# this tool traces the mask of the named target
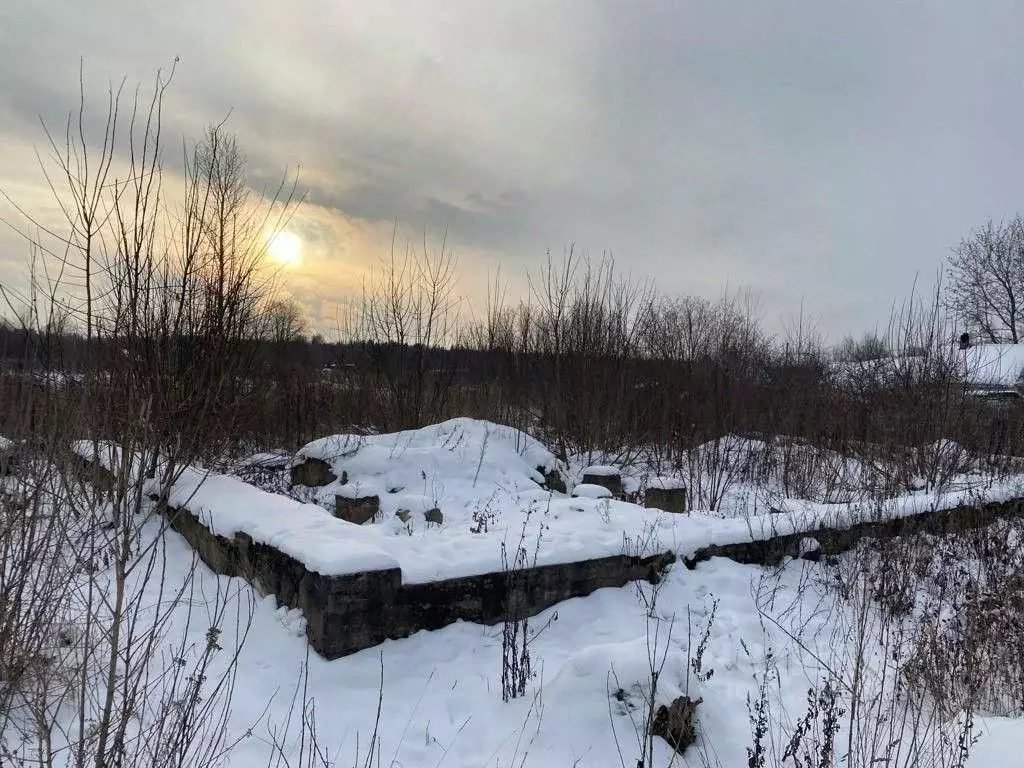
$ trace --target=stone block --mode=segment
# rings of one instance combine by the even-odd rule
[[[581,483],[587,485],[598,485],[606,488],[611,491],[612,495],[618,498],[622,496],[623,492],[621,473],[617,468],[609,466],[592,466],[585,469],[583,475]]]
[[[320,487],[328,485],[337,479],[329,464],[323,460],[312,458],[304,458],[301,462],[291,467],[291,484],[312,487]]]
[[[680,484],[679,487],[664,487],[664,483],[647,487],[644,498],[644,507],[649,508],[654,508],[673,513],[687,513],[687,489]]]
[[[434,507],[425,511],[424,516],[426,523],[433,523],[439,525],[443,524],[444,519],[443,514],[439,508]]]
[[[657,710],[651,726],[651,734],[663,738],[678,754],[682,755],[688,746],[693,743],[695,736],[694,720],[697,706],[701,703],[701,699],[693,700],[686,696],[676,698],[669,706],[661,705]]]
[[[349,522],[361,525],[373,520],[380,510],[380,498],[376,495],[352,498],[341,495],[335,495],[336,505],[335,516]]]
[[[544,480],[543,487],[547,490],[559,493],[567,493],[567,486],[558,469],[556,468],[547,471],[542,467],[537,467],[538,471],[544,476]]]

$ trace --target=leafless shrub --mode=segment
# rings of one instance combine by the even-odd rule
[[[500,547],[502,571],[504,578],[504,593],[502,633],[502,699],[506,702],[526,695],[528,683],[537,673],[529,646],[547,625],[531,632],[529,620],[530,609],[528,603],[529,582],[531,571],[535,566],[546,528],[548,509],[544,510],[532,543],[532,552],[528,538],[530,525],[538,510],[533,503],[526,510],[517,542],[510,548],[503,539]],[[557,613],[553,613],[551,621],[557,620]]]
[[[688,482],[690,508],[706,509],[713,512],[718,510],[727,493],[749,469],[749,463],[752,459],[749,441],[734,435],[726,435],[694,447],[686,453],[686,475]]]
[[[658,605],[665,583],[665,573],[650,581],[639,581],[634,584],[635,594],[644,611],[644,631],[646,670],[643,680],[624,684],[614,667],[609,671],[606,686],[609,697],[609,718],[621,765],[627,766],[626,756],[619,740],[615,722],[615,706],[628,716],[636,741],[636,766],[655,766],[655,747],[663,720],[667,717],[668,708],[659,704],[663,677],[670,653],[675,651],[673,640],[677,622],[675,613],[666,614]],[[686,668],[682,685],[684,696],[688,699],[689,740],[682,744],[670,744],[675,751],[669,765],[679,757],[678,751],[685,748],[693,739],[694,712],[701,699],[691,699],[691,682],[706,683],[715,673],[704,664],[719,601],[712,597],[709,608],[706,604],[701,628],[693,627],[693,613],[688,605],[686,613]],[[622,553],[630,557],[643,558],[665,551],[659,540],[657,522],[652,522],[635,538],[624,537]]]
[[[768,693],[777,659],[770,653],[759,681],[759,695],[750,701],[752,730],[751,765],[801,764],[823,766],[840,754],[848,765],[866,766],[877,764],[963,766],[974,740],[973,713],[980,703],[972,688],[954,702],[950,686],[923,686],[920,674],[924,658],[941,665],[942,654],[936,652],[929,610],[922,607],[934,605],[922,590],[921,576],[930,560],[921,539],[915,537],[887,542],[866,542],[832,566],[800,565],[810,576],[781,604],[770,574],[761,582],[757,602],[766,621],[787,636],[809,675],[822,681],[808,691],[808,711],[794,722],[779,723]],[[949,593],[940,592],[937,599],[948,605]],[[772,739],[780,729],[786,734],[779,743]],[[971,644],[981,637],[956,640]],[[808,624],[820,628],[809,633]]]
[[[774,670],[774,657],[769,653],[765,659],[766,669],[757,679],[756,696],[747,696],[748,716],[751,728],[751,744],[747,747],[748,765],[752,768],[763,768],[774,765],[786,765],[795,768],[833,768],[841,754],[837,740],[846,711],[841,706],[840,692],[832,679],[826,678],[823,683],[809,688],[806,697],[806,710],[794,722],[779,745],[771,738],[770,730],[774,724],[770,688]]]
[[[163,99],[170,79],[159,75],[150,97],[125,100],[121,89],[111,90],[98,142],[88,135],[85,97],[62,135],[47,133],[51,151],[42,166],[65,221],[63,232],[38,225],[25,210],[26,228],[41,232],[33,250],[43,265],[32,272],[28,296],[4,295],[23,320],[21,362],[2,382],[13,396],[3,430],[22,441],[5,468],[0,505],[0,671],[5,756],[17,764],[62,765],[209,766],[223,763],[231,748],[227,722],[239,652],[247,634],[253,606],[233,585],[171,555],[168,496],[182,471],[225,453],[253,383],[245,378],[271,286],[261,267],[264,233],[288,215],[291,193],[286,183],[267,199],[258,199],[244,179],[244,158],[233,139],[218,125],[185,154],[181,169],[182,189],[175,199],[165,187],[161,130]],[[55,338],[71,326],[85,332],[74,368],[51,352]],[[202,596],[203,615],[192,610]]]
[[[947,716],[972,706],[996,714],[1015,716],[1024,710],[1024,668],[1022,664],[1021,629],[1024,618],[1024,583],[1019,576],[1022,560],[1021,527],[1019,521],[1001,522],[984,529],[965,531],[953,537],[922,537],[907,545],[907,555],[900,564],[913,580],[914,588],[901,590],[901,600],[919,616],[921,631],[909,676],[912,683],[926,691]]]

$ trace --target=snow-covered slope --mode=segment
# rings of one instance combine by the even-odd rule
[[[556,459],[539,441],[516,429],[486,421],[464,418],[457,418],[420,429],[377,435],[333,435],[313,441],[297,451],[296,462],[310,457],[327,462],[337,478],[347,476],[350,483],[358,483],[367,494],[401,493],[442,499],[448,496],[466,497],[479,494],[478,488],[489,488],[496,483],[507,493],[535,488],[544,481],[544,473],[559,468]],[[324,494],[332,494],[335,488],[329,487]]]

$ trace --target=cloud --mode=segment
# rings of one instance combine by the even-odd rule
[[[1014,38],[1024,23],[1024,7],[1013,0],[995,0],[980,7],[925,0],[811,3],[794,0],[623,4],[599,0],[562,2],[331,3],[224,0],[153,4],[106,0],[90,3],[7,0],[0,9],[0,134],[0,165],[8,182],[30,139],[38,139],[37,114],[59,120],[77,101],[79,56],[85,57],[89,86],[105,86],[107,78],[144,80],[180,56],[167,114],[169,136],[191,135],[228,114],[246,149],[256,183],[271,183],[286,167],[301,165],[317,244],[307,259],[308,273],[290,275],[313,313],[326,317],[330,291],[345,292],[398,220],[407,231],[444,232],[469,273],[519,274],[572,241],[594,252],[610,250],[633,275],[655,277],[661,290],[715,294],[725,282],[761,291],[767,319],[791,316],[803,304],[833,336],[884,323],[893,299],[906,293],[917,274],[930,278],[957,240],[975,224],[1016,211],[1024,158],[1016,149],[1024,119],[1024,56]]]

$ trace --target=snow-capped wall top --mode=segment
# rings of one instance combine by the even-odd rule
[[[628,542],[647,542],[651,553],[668,549],[687,556],[711,544],[733,544],[793,533],[810,534],[821,527],[844,528],[866,521],[907,516],[926,510],[1021,497],[1024,478],[1014,475],[998,482],[960,474],[947,492],[912,492],[880,502],[869,496],[848,504],[825,504],[773,494],[770,505],[743,503],[744,516],[724,519],[717,514],[673,514],[614,499],[581,498],[585,495],[606,496],[607,490],[577,486],[577,499],[542,490],[532,463],[550,454],[527,443],[523,456],[509,437],[516,431],[483,422],[461,419],[424,430],[366,439],[360,448],[333,462],[354,487],[380,489],[380,516],[363,527],[336,518],[330,513],[340,482],[315,491],[330,493],[328,509],[261,490],[237,478],[189,469],[173,484],[170,506],[187,508],[211,531],[228,539],[241,532],[294,558],[309,570],[330,576],[400,567],[403,584],[420,583],[501,571],[503,550],[526,547],[533,565],[550,565],[619,555],[628,550]],[[754,441],[728,436],[696,450],[725,450],[730,460],[742,459]],[[85,458],[96,459],[93,443],[81,442],[74,447]],[[100,462],[118,458],[113,445],[100,444]],[[444,514],[441,523],[424,517],[435,506]],[[935,451],[956,452],[955,444],[946,442],[935,445]]]
[[[515,547],[518,540],[529,549],[531,564],[548,565],[622,555],[625,541],[649,541],[651,553],[668,549],[684,557],[710,545],[734,544],[801,532],[810,535],[821,527],[843,529],[865,521],[909,516],[931,509],[979,503],[978,490],[970,489],[943,494],[917,493],[888,500],[880,507],[876,501],[833,505],[787,500],[780,513],[726,519],[706,514],[672,514],[613,499],[557,497],[536,491],[492,503],[493,515],[484,526],[482,517],[453,502],[444,511],[444,525],[427,527],[417,516],[433,500],[395,493],[394,505],[412,510],[413,531],[407,533],[395,518],[380,524],[357,526],[334,518],[325,509],[259,490],[233,477],[187,473],[175,486],[171,504],[187,506],[208,528],[227,538],[240,531],[291,556],[312,570],[331,575],[400,567],[404,584],[421,583],[501,571],[501,544]],[[993,501],[1021,496],[1017,482],[1003,482],[984,489],[984,499]]]
[[[647,479],[647,487],[651,489],[666,490],[677,490],[686,488],[687,484],[683,478],[676,476],[654,476]]]
[[[174,486],[169,501],[172,507],[185,507],[205,526],[220,537],[231,538],[237,533],[244,533],[256,542],[272,547],[302,563],[308,570],[331,576],[398,567],[398,561],[386,552],[359,526],[336,518],[318,505],[301,503],[287,497],[265,492],[234,477],[187,470]]]

